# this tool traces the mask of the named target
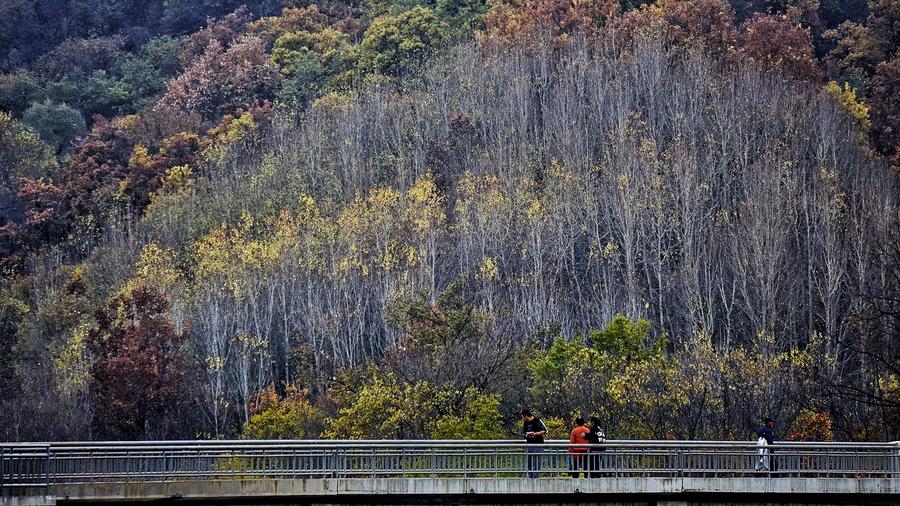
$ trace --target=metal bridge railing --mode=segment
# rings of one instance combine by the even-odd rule
[[[757,470],[761,457],[755,444],[734,442],[634,441],[611,441],[601,445],[572,445],[558,440],[539,446],[513,441],[176,441],[168,442],[18,443],[0,443],[0,486],[4,489],[82,483],[191,481],[208,480],[328,478],[382,478],[405,477],[433,478],[520,477],[530,476],[541,478],[567,476],[571,471],[587,477],[756,477],[790,476],[801,477],[900,478],[900,443],[789,443],[773,445],[766,470]],[[591,450],[573,458],[572,448]]]

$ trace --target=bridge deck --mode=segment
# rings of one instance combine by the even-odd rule
[[[74,501],[127,501],[171,498],[216,499],[256,497],[385,497],[518,496],[608,496],[623,495],[682,496],[692,494],[740,496],[759,494],[890,497],[900,503],[900,444],[795,443],[778,445],[763,452],[754,444],[726,442],[616,441],[589,448],[593,453],[572,454],[573,446],[556,440],[539,448],[508,441],[200,441],[194,442],[29,443],[0,445],[0,496],[31,497],[43,496]],[[579,478],[567,477],[574,467]],[[595,473],[591,479],[582,473]]]

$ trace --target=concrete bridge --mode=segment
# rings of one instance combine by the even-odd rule
[[[111,502],[229,502],[265,504],[280,501],[347,503],[360,502],[404,503],[418,502],[459,504],[520,503],[714,504],[732,503],[853,504],[900,504],[900,443],[790,443],[774,445],[770,455],[762,455],[753,443],[710,441],[612,441],[590,448],[588,456],[572,458],[572,444],[551,440],[538,451],[517,441],[181,441],[169,442],[0,443],[0,505],[32,505]]]

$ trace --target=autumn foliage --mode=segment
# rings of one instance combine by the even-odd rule
[[[827,412],[823,411],[807,411],[802,411],[794,422],[787,436],[787,440],[800,441],[834,441],[834,435],[832,429],[832,422]]]
[[[821,79],[822,75],[815,58],[810,29],[802,26],[801,13],[799,9],[792,9],[783,15],[769,14],[757,14],[750,20],[743,23],[738,38],[742,54],[747,60],[769,68],[776,69],[789,73],[799,79],[814,81]]]
[[[509,3],[500,3],[485,16],[485,30],[486,38],[510,43],[523,42],[537,33],[544,31],[563,37],[579,33],[596,34],[613,16],[619,10],[617,2],[610,0],[525,0]]]
[[[97,326],[90,335],[89,350],[93,357],[90,389],[95,408],[94,429],[100,437],[116,439],[158,439],[178,436],[184,428],[179,427],[187,400],[187,390],[189,378],[188,366],[183,355],[183,336],[172,324],[167,317],[168,305],[165,296],[148,287],[140,286],[112,299],[108,308],[97,312]]]
[[[251,36],[244,36],[226,47],[215,38],[209,42],[201,56],[195,59],[182,75],[169,83],[166,93],[156,107],[174,114],[197,114],[210,121],[241,107],[247,107],[274,98],[281,76],[265,54],[262,40]]]

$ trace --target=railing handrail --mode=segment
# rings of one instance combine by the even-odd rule
[[[531,445],[521,440],[326,440],[183,440],[161,441],[72,441],[50,442],[1,442],[0,447],[12,450],[64,451],[68,450],[157,449],[175,450],[179,449],[252,447],[267,448],[296,448],[300,447],[317,448],[329,447],[350,448],[368,447],[385,448],[404,448],[523,447]],[[559,447],[644,448],[714,448],[735,449],[756,447],[758,443],[751,441],[657,440],[607,440],[599,445],[574,445],[565,440],[546,440],[543,446],[548,448]],[[900,442],[820,442],[798,441],[776,441],[775,445],[780,448],[803,449],[869,449],[900,450]]]
[[[175,441],[19,443],[0,444],[0,480],[4,488],[51,484],[144,481],[234,479],[246,476],[297,478],[407,476],[444,476],[535,472],[530,468],[535,459],[547,461],[546,473],[564,473],[568,464],[591,462],[592,471],[600,470],[619,476],[631,473],[641,476],[698,476],[715,475],[759,476],[760,465],[770,474],[824,477],[839,476],[859,479],[878,478],[900,479],[900,446],[896,443],[850,443],[788,442],[765,448],[751,442],[721,441],[695,441],[619,440],[597,445],[575,445],[563,440],[550,440],[542,445],[528,444],[520,440],[301,440],[295,441],[247,440]],[[606,450],[602,452],[570,453],[576,448]]]
[[[382,450],[465,449],[480,450],[510,448],[520,449],[535,446],[520,440],[210,440],[188,441],[131,441],[28,443],[0,443],[0,447],[7,455],[44,454],[51,451],[58,455],[94,452],[101,454],[112,454],[126,452],[144,453],[161,452],[219,452],[231,450],[240,450],[244,452],[279,450],[285,451],[339,449],[349,450],[360,449]],[[750,450],[758,448],[757,443],[746,441],[671,441],[649,440],[608,440],[602,444],[592,445],[572,444],[565,440],[547,440],[541,447],[549,449],[569,448],[578,449],[628,450],[633,449],[660,450],[724,451],[731,450]],[[896,452],[900,459],[900,442],[870,443],[786,441],[774,443],[776,448],[802,452]]]

